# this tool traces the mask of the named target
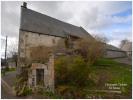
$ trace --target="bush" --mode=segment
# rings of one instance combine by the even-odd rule
[[[34,91],[35,95],[36,95],[40,98],[50,99],[54,99],[59,98],[57,99],[62,98],[60,96],[55,93],[52,92],[45,89],[45,88],[38,86]]]
[[[79,98],[77,99],[81,98],[85,98],[85,93],[82,88],[79,88],[75,86],[67,85],[61,85],[56,88],[58,92],[62,97],[66,99],[66,98],[68,99],[71,98],[69,99],[75,98]]]
[[[32,89],[31,89],[27,87],[26,86],[22,94],[20,95],[26,96],[31,94],[32,93]]]
[[[25,67],[23,68],[22,69],[22,70],[20,74],[16,76],[15,87],[14,88],[16,92],[17,97],[18,96],[22,96],[26,94],[24,93],[28,91],[27,90],[26,88],[29,86],[27,86],[28,76],[28,69],[29,68]]]
[[[86,85],[86,80],[88,79],[89,69],[87,65],[84,61],[84,59],[80,56],[64,56],[57,58],[55,62],[55,79],[56,83],[54,84],[58,85],[62,85],[62,84],[75,86],[77,87],[81,87]]]
[[[102,57],[104,53],[104,49],[105,43],[99,41],[101,40],[98,40],[98,41],[94,39],[82,39],[76,42],[76,50],[78,51],[78,55],[79,54],[84,58],[86,62],[89,62],[87,63],[91,65],[101,57]]]
[[[45,91],[43,95],[46,97],[50,98],[51,99],[57,99],[62,98],[60,96],[55,93],[53,93],[49,91]]]

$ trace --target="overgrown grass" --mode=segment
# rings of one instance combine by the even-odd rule
[[[77,89],[73,88],[71,92],[71,90],[69,88],[63,91],[64,94],[65,92],[68,96],[66,97],[70,98],[68,97],[72,98],[72,91],[76,95],[74,98],[80,98],[80,95],[78,97],[78,93],[79,94],[85,93],[86,96],[84,97],[82,96],[81,98],[92,98],[90,97],[99,98],[131,98],[132,79],[132,72],[131,65],[122,64],[115,61],[111,59],[108,59],[102,58],[98,60],[92,65],[88,65],[89,69],[89,73],[88,80],[86,80],[87,86],[83,87],[83,91],[75,90]],[[111,90],[109,86],[106,86],[106,84],[111,84],[111,85],[115,84],[118,86],[114,86]],[[110,92],[112,91],[119,91],[123,92],[119,94],[118,92]],[[121,85],[127,85],[125,86],[119,86]],[[59,86],[62,87],[61,83]],[[76,85],[73,86],[76,87]],[[66,71],[65,69],[64,71]],[[69,85],[68,87],[70,87]],[[65,86],[64,88],[66,88]],[[66,98],[65,96],[64,98]]]
[[[125,84],[127,86],[117,86],[120,87],[120,91],[122,91],[122,94],[120,95],[131,95],[132,82],[132,72],[131,65],[127,65],[119,63],[110,59],[107,59],[103,58],[101,59],[100,59],[96,62],[90,67],[90,73],[89,77],[90,79],[90,83],[88,83],[92,85],[88,85],[88,89],[92,89],[93,90],[97,89],[102,90],[106,89],[106,90],[110,87],[105,86],[106,83],[111,84],[117,84],[117,85],[121,84]],[[118,89],[114,89],[112,90],[116,90]]]
[[[12,71],[16,71],[16,68],[9,68],[8,72],[9,70],[9,72]]]

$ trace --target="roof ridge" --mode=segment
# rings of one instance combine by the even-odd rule
[[[26,30],[39,33],[46,33],[50,35],[55,35],[65,37],[63,31],[64,31],[71,34],[72,35],[84,38],[86,37],[90,37],[88,36],[92,37],[88,32],[82,29],[81,28],[81,27],[74,25],[71,24],[60,20],[44,14],[30,9],[25,8],[21,6],[21,22],[20,29],[25,30]]]
[[[78,27],[82,30],[81,31],[85,32],[83,33],[86,34],[92,37],[92,38],[94,37],[89,34],[91,33],[88,33],[82,26]]]
[[[65,23],[73,26],[76,27],[80,28],[80,26],[77,26],[66,22],[53,17],[45,14],[43,13],[41,13],[32,9],[26,8],[25,7],[21,6],[22,7],[25,9],[27,9],[35,12],[36,13],[40,14],[44,16],[46,16],[55,20],[57,20],[63,23]]]

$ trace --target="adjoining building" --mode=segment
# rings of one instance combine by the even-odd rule
[[[107,44],[105,48],[106,48],[105,57],[106,58],[116,59],[117,58],[123,58],[127,57],[126,52],[114,46]]]
[[[132,56],[132,42],[126,41],[125,41],[123,45],[122,45],[120,49],[126,52],[127,55],[131,60]]]

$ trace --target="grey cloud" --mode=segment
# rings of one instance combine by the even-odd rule
[[[2,2],[1,18],[2,22],[1,20],[2,24],[2,28],[1,26],[2,30],[2,35],[5,36],[6,35],[12,37],[18,37],[19,25],[20,20],[19,22],[20,14],[20,8],[17,6],[20,5],[20,2]]]
[[[2,9],[1,13],[2,21],[2,34],[3,36],[7,35],[11,37],[14,37],[18,38],[19,27],[20,23],[20,7],[22,4],[22,2],[15,2],[3,1],[2,4]],[[47,2],[39,1],[41,2],[32,2],[28,1],[27,3],[27,7],[34,10],[50,16],[55,18],[60,19],[63,21],[69,20],[70,16],[68,16],[73,14],[68,12],[70,11],[66,11],[66,12],[61,10],[60,7],[61,6],[63,2],[59,2],[55,1]]]
[[[112,24],[117,23],[125,23],[131,19],[131,16],[130,16],[126,18],[117,17],[113,17],[109,15],[104,15],[104,12],[101,11],[103,10],[103,11],[107,12],[107,10],[102,9],[106,7],[100,7],[104,5],[104,4],[109,5],[108,3],[103,3],[105,2],[95,4],[95,2],[93,2],[91,6],[89,2],[69,2],[55,1],[43,2],[45,1],[34,2],[28,1],[28,8],[35,10],[42,13],[58,19],[67,22],[69,22],[76,25],[86,27],[84,28],[97,30],[99,29],[103,29],[111,26]],[[2,32],[5,32],[1,35],[8,34],[11,36],[14,36],[18,34],[20,17],[20,7],[22,4],[22,2],[4,2],[6,1],[2,2]],[[116,3],[114,9],[114,11],[116,7]],[[9,26],[9,28],[8,28],[4,26]],[[14,29],[17,28],[17,30],[13,30],[12,29]],[[84,8],[84,4],[85,6],[87,8]],[[97,4],[101,4],[101,6],[99,5]],[[113,7],[112,4],[111,7]],[[111,8],[109,7],[108,7],[106,8]],[[80,8],[81,5],[81,10]],[[118,6],[118,3],[117,4]]]
[[[91,29],[92,25],[96,24],[96,22],[98,18],[99,11],[97,7],[93,7],[89,10],[93,10],[94,11],[90,11],[86,10],[82,12],[82,17],[81,15],[82,23],[82,25],[83,23],[85,27],[86,25],[86,27]]]
[[[29,2],[31,1],[27,2],[29,8],[35,10],[36,10],[42,13],[50,15],[53,15],[57,12],[59,5],[61,2],[53,1],[48,1],[50,2],[47,1],[43,2],[45,1],[33,2]]]

